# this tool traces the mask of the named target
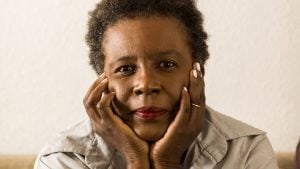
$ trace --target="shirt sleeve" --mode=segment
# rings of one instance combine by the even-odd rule
[[[257,141],[257,144],[254,146],[249,155],[245,165],[245,169],[278,169],[277,161],[272,147],[266,135],[260,135]]]
[[[84,157],[78,154],[74,153],[56,152],[58,153],[54,153],[47,155],[38,157],[35,163],[34,169],[64,169],[68,168],[84,169],[88,169],[84,161]]]

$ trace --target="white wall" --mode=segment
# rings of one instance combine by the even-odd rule
[[[88,11],[94,7],[95,0],[29,0],[25,1],[9,0],[0,0],[0,154],[9,153],[37,153],[45,143],[62,129],[85,116],[82,101],[86,91],[97,76],[88,65],[87,48],[84,41]],[[284,150],[293,151],[300,136],[300,59],[299,55],[300,51],[300,0],[229,0],[225,1],[209,0],[199,0],[198,4],[205,16],[205,26],[210,36],[209,42],[211,57],[206,66],[206,88],[208,104],[220,111],[267,131],[275,150]]]

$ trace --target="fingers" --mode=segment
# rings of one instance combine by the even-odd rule
[[[174,121],[174,123],[178,123],[176,124],[182,123],[186,125],[190,120],[195,121],[199,120],[199,118],[203,117],[202,114],[203,110],[205,110],[205,104],[204,87],[204,83],[203,76],[201,70],[200,64],[196,61],[193,65],[193,69],[190,72],[190,81],[189,90],[182,90],[182,94],[179,111]],[[195,104],[201,106],[199,107],[193,106],[192,104]]]
[[[101,97],[101,93],[107,89],[108,82],[104,74],[101,74],[92,85],[89,89],[83,101],[84,103],[85,108],[88,115],[92,121],[97,122],[100,120],[101,120],[101,118],[97,110],[96,106],[99,101],[100,101]]]
[[[97,105],[97,109],[100,114],[100,115],[104,121],[108,120],[112,120],[114,119],[113,115],[114,116],[113,112],[111,108],[113,99],[114,99],[115,95],[115,93],[113,92],[107,94],[103,92],[102,91],[101,98],[101,99]]]
[[[86,108],[86,111],[90,119],[93,123],[93,124],[97,124],[101,119],[100,114],[99,116],[98,112],[96,108],[89,107],[91,108]]]
[[[98,86],[99,83],[105,79],[105,73],[102,73],[94,82],[87,92],[85,96],[83,101],[85,102],[88,98],[91,93],[94,89],[94,88]]]
[[[182,95],[180,103],[180,107],[178,113],[175,118],[174,122],[172,123],[180,125],[185,124],[189,121],[190,113],[190,96],[188,92],[186,87],[185,86],[182,90]]]
[[[199,125],[199,128],[201,128],[204,119],[205,111],[205,95],[204,86],[205,86],[202,72],[201,71],[200,63],[197,62],[193,64],[193,68],[190,73],[190,84],[189,89],[191,100],[191,104],[190,102],[191,108],[190,122],[194,125]]]
[[[107,91],[108,85],[108,80],[105,78],[104,80],[97,84],[99,85],[95,87],[90,94],[87,100],[87,103],[91,104],[93,106],[97,105],[101,98],[102,93]]]
[[[204,106],[202,101],[204,93],[204,82],[201,70],[200,63],[196,62],[193,64],[193,68],[190,73],[190,82],[189,91],[191,95],[191,103],[196,104],[202,106]]]

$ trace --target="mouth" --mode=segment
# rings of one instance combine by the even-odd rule
[[[143,120],[155,120],[159,118],[163,115],[168,112],[167,110],[156,107],[141,107],[143,108],[136,109],[133,113],[135,116]]]

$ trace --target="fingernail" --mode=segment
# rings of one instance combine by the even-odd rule
[[[104,83],[108,81],[108,79],[106,78],[100,83]]]
[[[110,95],[111,93],[114,97],[116,94],[115,92],[110,92]]]
[[[99,77],[101,77],[105,74],[103,73],[99,75],[101,76]]]
[[[196,70],[192,70],[194,71],[192,72],[195,79],[196,77],[197,79],[197,71]]]
[[[184,89],[183,87],[184,91],[188,92],[188,90],[185,86]]]
[[[200,63],[198,62],[196,62],[196,69],[201,72],[201,70]]]

